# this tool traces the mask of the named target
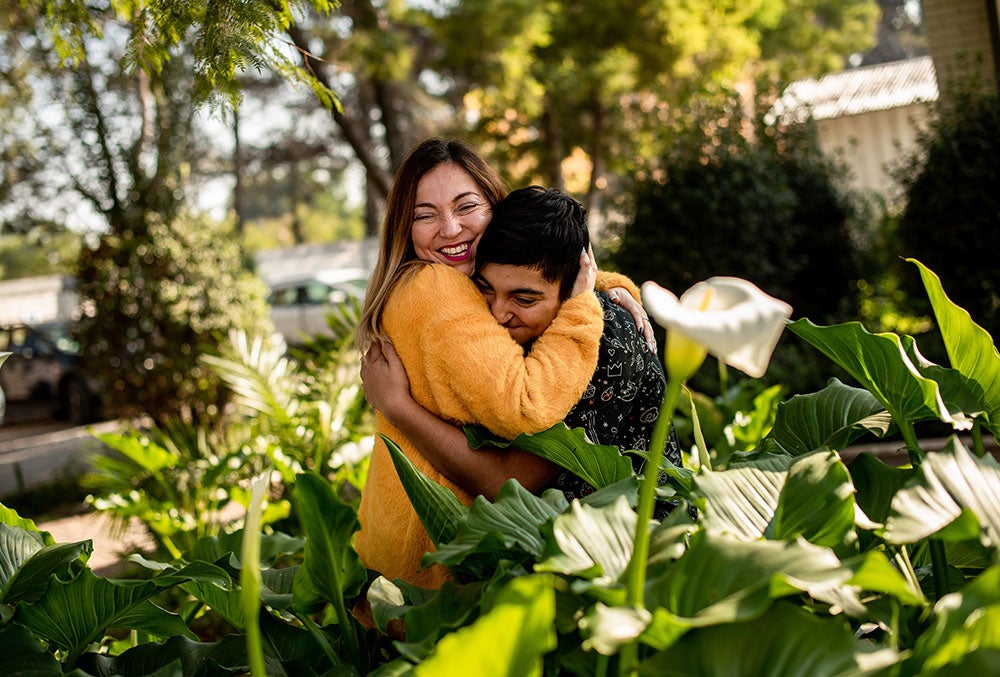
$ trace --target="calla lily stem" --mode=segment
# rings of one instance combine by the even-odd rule
[[[655,502],[655,491],[660,473],[660,467],[664,454],[670,428],[684,382],[678,379],[668,378],[667,388],[652,435],[649,452],[642,481],[640,485],[637,511],[638,516],[634,541],[634,547],[627,574],[626,584],[627,604],[637,607],[644,607],[644,590],[650,539],[649,523],[652,518]],[[620,675],[635,675],[638,667],[638,645],[634,642],[623,646],[621,654]]]
[[[684,382],[668,378],[667,389],[652,435],[649,455],[640,487],[637,512],[638,518],[633,552],[628,573],[627,586],[627,600],[630,605],[643,606],[643,593],[650,538],[649,523],[653,515],[655,500],[655,492],[670,428]]]

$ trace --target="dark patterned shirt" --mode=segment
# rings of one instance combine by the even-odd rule
[[[606,293],[596,292],[604,312],[604,325],[596,371],[582,398],[563,421],[571,428],[583,427],[592,442],[603,445],[616,446],[621,450],[647,450],[665,390],[665,376],[659,357],[650,351],[629,312],[611,301]],[[564,492],[568,500],[582,497],[595,491],[588,483],[564,469],[545,485],[544,489],[556,488]],[[670,434],[665,455],[674,465],[681,465],[680,452],[675,436]],[[642,458],[630,456],[636,471],[641,471]]]

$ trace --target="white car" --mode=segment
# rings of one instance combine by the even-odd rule
[[[271,319],[278,333],[291,345],[301,344],[310,337],[332,333],[326,318],[331,310],[351,298],[363,300],[368,279],[368,272],[362,269],[327,269],[316,271],[304,276],[273,281],[269,298]]]

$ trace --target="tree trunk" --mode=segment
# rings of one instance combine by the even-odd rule
[[[244,160],[239,131],[240,114],[238,109],[233,110],[233,133],[234,141],[233,164],[234,183],[233,196],[233,207],[235,214],[235,227],[237,235],[242,236],[245,228],[245,213],[246,209],[244,185],[243,184]]]

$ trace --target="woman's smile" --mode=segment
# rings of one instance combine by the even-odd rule
[[[418,184],[413,217],[412,240],[415,252],[418,258],[451,266],[470,276],[474,270],[476,246],[492,215],[491,207],[471,175],[463,169],[451,163],[445,163],[425,174]]]

